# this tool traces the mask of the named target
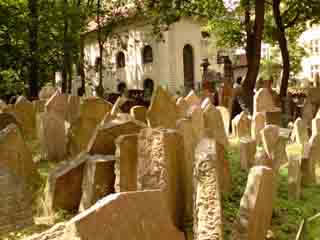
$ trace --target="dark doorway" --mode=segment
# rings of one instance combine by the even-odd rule
[[[144,91],[145,98],[146,97],[151,97],[154,89],[154,84],[153,80],[148,78],[148,79],[145,80],[143,85]]]
[[[184,46],[183,52],[183,56],[184,74],[184,84],[186,92],[188,92],[193,89],[194,89],[194,62],[193,49],[191,45],[188,44]]]

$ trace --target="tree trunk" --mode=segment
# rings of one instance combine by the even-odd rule
[[[264,27],[265,1],[266,0],[255,0],[255,18],[253,30],[250,23],[250,10],[248,7],[246,10],[246,28],[247,36],[246,49],[246,53],[248,64],[248,71],[245,79],[242,84],[242,89],[241,98],[242,106],[248,110],[248,111],[252,112],[253,108],[253,100],[254,90],[256,82],[257,77],[259,73],[261,54],[261,46],[262,38]]]
[[[69,25],[67,15],[67,9],[68,1],[66,0],[64,0],[64,31],[63,38],[64,36],[63,51],[63,60],[62,79],[62,93],[66,93],[68,88],[68,62],[69,62],[68,58],[69,53],[68,42],[68,31]]]
[[[99,60],[98,64],[99,78],[99,84],[97,90],[98,95],[101,96],[102,96],[104,91],[103,86],[103,46],[102,35],[101,16],[101,0],[98,0],[97,3],[97,19],[98,29],[97,34],[99,49]]]
[[[283,65],[283,70],[281,83],[280,92],[280,98],[283,99],[286,97],[287,93],[289,77],[290,77],[290,58],[287,41],[285,33],[285,28],[282,19],[280,11],[280,4],[281,0],[273,0],[273,14],[277,27],[277,41],[278,41],[281,52],[282,59]]]
[[[80,56],[79,67],[81,82],[81,87],[82,88],[78,89],[78,94],[79,96],[83,96],[85,93],[85,75],[84,54],[84,42],[83,37],[81,37],[80,42]]]
[[[38,98],[39,86],[39,76],[38,74],[39,70],[38,41],[39,20],[38,17],[38,0],[29,0],[28,2],[28,6],[30,13],[31,22],[29,26],[29,45],[30,49],[29,82],[29,92],[28,94],[30,99],[36,99]]]

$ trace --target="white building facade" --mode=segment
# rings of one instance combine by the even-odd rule
[[[160,85],[174,94],[178,92],[182,93],[186,90],[199,88],[201,81],[201,73],[200,66],[203,53],[203,48],[201,48],[201,27],[199,23],[189,18],[185,18],[169,26],[168,30],[162,33],[160,39],[152,34],[153,27],[140,22],[134,22],[125,26],[121,26],[116,29],[112,38],[107,39],[104,44],[103,68],[103,85],[105,90],[112,92],[118,92],[125,87],[128,89],[138,89],[155,88]],[[94,87],[98,85],[99,74],[97,68],[98,62],[100,58],[96,30],[83,35],[84,47],[84,52],[85,74],[87,82],[92,82]]]

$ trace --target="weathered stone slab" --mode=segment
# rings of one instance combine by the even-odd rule
[[[262,131],[261,129],[262,138],[262,142],[265,150],[269,157],[269,158],[273,159],[274,158],[273,154],[275,149],[278,142],[279,136],[279,127],[275,125],[267,125]],[[271,167],[272,169],[272,166],[268,166]]]
[[[219,110],[224,124],[226,135],[227,137],[229,134],[230,124],[231,118],[229,110],[225,107],[221,106],[216,107],[217,110]]]
[[[46,100],[36,100],[31,103],[33,103],[36,114],[41,113],[45,111],[45,108]]]
[[[166,193],[166,199],[168,203],[171,218],[177,227],[182,225],[183,204],[178,204],[176,203],[183,201],[183,196],[181,191],[182,187],[180,181],[180,164],[183,160],[184,156],[181,152],[181,147],[183,150],[183,140],[181,136],[177,131],[170,129],[160,129],[162,128],[155,129],[145,128],[139,133],[138,140],[138,166],[137,170],[138,190],[163,189]]]
[[[257,144],[256,140],[249,138],[240,138],[240,158],[241,168],[245,169],[249,169],[255,165],[255,161],[256,147]]]
[[[39,133],[40,141],[43,150],[48,160],[54,162],[60,162],[64,160],[66,156],[67,150],[67,139],[66,132],[65,121],[53,112],[47,113],[42,113],[38,115],[39,127]]]
[[[38,179],[38,174],[36,170],[36,166],[32,159],[32,154],[25,143],[20,131],[15,124],[11,124],[7,126],[7,127],[0,131],[0,168],[6,168],[10,170],[13,174],[20,177],[24,179],[28,185],[34,184]]]
[[[244,112],[243,112],[239,114],[232,120],[232,131],[234,136],[238,138],[245,137],[251,137],[251,121],[249,118],[248,114]]]
[[[294,121],[294,125],[293,132],[294,130],[295,139],[297,143],[303,146],[307,143],[308,139],[309,139],[307,126],[305,122],[300,118],[297,118],[295,122]]]
[[[36,137],[36,116],[35,109],[32,103],[22,96],[20,96],[17,100],[11,112],[16,118],[20,125],[23,133],[26,138],[30,138],[32,139]]]
[[[316,179],[316,172],[315,174],[316,165],[319,165],[320,161],[320,135],[312,135],[308,143],[305,148],[304,157],[302,160],[302,165],[301,167],[303,172],[302,175],[302,180],[303,184],[308,184],[315,183]]]
[[[261,88],[255,93],[254,100],[254,113],[259,112],[272,112],[276,106],[271,93],[269,89],[265,88]]]
[[[67,119],[68,107],[68,96],[64,94],[62,94],[58,91],[56,91],[48,100],[45,105],[46,112],[49,113],[53,113],[55,114],[64,121],[65,120]]]
[[[137,172],[138,150],[138,134],[132,134],[130,135],[123,135],[118,137],[115,142],[116,146],[116,154],[115,173],[116,177],[115,184],[115,192],[120,192],[137,191]]]
[[[70,123],[74,122],[74,121],[80,117],[80,108],[81,104],[80,97],[78,96],[74,96],[70,95],[69,97],[68,95],[68,104],[67,121]]]
[[[267,167],[262,166],[259,166],[251,168],[248,178],[246,189],[241,200],[240,206],[240,210],[238,216],[234,225],[234,230],[231,239],[234,240],[246,239],[247,240],[261,240],[265,239],[266,235],[271,223],[272,211],[273,206],[274,184],[274,177],[273,170]]]
[[[182,136],[183,140],[184,150],[183,148],[184,161],[180,161],[181,167],[181,176],[182,182],[181,186],[183,190],[185,204],[184,208],[183,221],[183,228],[186,233],[188,240],[192,238],[193,229],[189,227],[193,225],[193,190],[194,192],[193,183],[193,167],[195,154],[195,150],[196,144],[192,129],[192,123],[191,119],[180,119],[177,123],[177,129]]]
[[[85,164],[83,176],[82,187],[82,195],[79,209],[82,211],[90,207],[96,203],[100,199],[110,194],[115,192],[114,187],[115,180],[114,167],[115,160],[114,156],[98,155],[94,155],[89,157]]]
[[[113,194],[104,198],[87,210],[76,216],[68,222],[64,237],[60,240],[80,239],[93,240],[103,240],[107,239],[118,240],[130,239],[149,240],[161,240],[165,239],[176,240],[184,240],[183,234],[177,230],[172,223],[164,195],[161,191],[144,191],[142,192],[129,192]]]
[[[229,142],[226,134],[224,125],[222,117],[220,111],[215,108],[212,104],[208,104],[203,110],[202,108],[204,115],[204,119],[206,131],[207,136],[214,139],[220,144],[224,146],[228,146]]]
[[[81,117],[88,119],[92,119],[96,121],[97,122],[101,122],[105,116],[105,115],[111,111],[113,105],[110,103],[100,98],[94,97],[90,97],[83,99],[83,102],[81,103],[80,110]]]
[[[312,121],[312,135],[316,135],[320,133],[320,118],[314,118]]]
[[[270,125],[274,125],[281,126],[282,124],[282,114],[281,109],[276,109],[272,111],[269,111],[265,112],[266,122],[266,124]]]
[[[219,240],[223,240],[222,217],[222,213],[219,180],[219,162],[215,147],[211,139],[203,139],[197,146],[195,154],[195,162],[194,173],[195,185],[194,222],[193,226],[194,230],[194,239],[199,240],[210,239]]]
[[[143,106],[135,106],[130,109],[130,115],[136,120],[146,123],[147,108]]]
[[[85,153],[81,153],[73,160],[68,162],[64,162],[59,165],[54,171],[50,173],[47,183],[46,197],[46,201],[48,205],[49,210],[53,211],[57,209],[62,209],[73,212],[78,210],[81,199],[82,194],[82,190],[83,174],[86,161],[89,159],[89,155]]]
[[[251,135],[254,140],[256,140],[257,144],[260,144],[261,142],[261,130],[265,127],[266,123],[265,117],[265,113],[259,112],[258,112],[254,114],[251,127]]]
[[[292,156],[289,158],[288,173],[288,194],[289,198],[294,200],[298,200],[300,199],[301,191],[301,157],[299,156]]]
[[[167,92],[160,87],[158,87],[152,97],[151,103],[149,108],[147,114],[148,125],[153,128],[158,127],[170,128],[174,129],[176,126],[176,122],[178,119],[178,110],[174,100],[173,99]]]
[[[198,106],[195,105],[190,107],[188,115],[191,119],[192,125],[193,135],[195,142],[199,142],[203,137],[204,136],[206,131],[208,130],[204,129],[209,127],[205,126],[205,117],[202,109]],[[212,127],[212,125],[209,126]],[[212,116],[211,114],[210,116]],[[212,132],[211,130],[210,132]]]
[[[311,100],[308,95],[305,101],[305,103],[302,110],[302,118],[304,122],[305,122],[307,126],[311,126],[312,119],[314,118],[314,113],[315,111],[314,106],[311,102]]]
[[[116,149],[115,142],[116,138],[122,135],[139,133],[140,130],[146,127],[142,122],[134,120],[130,121],[119,119],[115,119],[105,124],[100,126],[99,126],[95,134],[90,141],[88,148],[90,154],[114,155]]]

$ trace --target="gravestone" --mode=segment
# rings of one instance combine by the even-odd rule
[[[67,120],[69,123],[73,123],[74,121],[80,117],[80,108],[81,100],[79,96],[70,96],[72,95],[68,96],[68,105]]]
[[[135,106],[130,109],[130,115],[136,120],[146,123],[147,108],[143,106]]]
[[[82,195],[82,190],[83,174],[85,165],[90,156],[84,152],[79,154],[76,158],[71,161],[67,162],[60,163],[49,175],[47,182],[46,191],[46,201],[50,212],[61,209],[73,212],[78,211]]]
[[[190,106],[188,104],[184,99],[185,98],[181,97],[177,100],[176,104],[179,117],[179,118],[183,118],[187,116],[187,113]]]
[[[94,205],[97,201],[110,194],[115,192],[114,187],[115,180],[114,167],[115,160],[114,156],[98,155],[94,155],[89,157],[85,164],[82,183],[82,193],[79,210],[82,211]]]
[[[311,102],[310,96],[309,98],[308,95],[305,101],[304,105],[302,109],[302,118],[306,124],[307,126],[311,126],[312,119],[314,118],[314,110],[315,112],[313,104]]]
[[[115,182],[115,191],[120,192],[137,191],[137,169],[138,151],[137,153],[138,147],[138,134],[132,134],[130,135],[122,135],[117,138],[115,142],[116,146],[116,152],[115,173],[116,177]]]
[[[2,100],[0,98],[0,113],[1,113],[3,109],[7,108],[7,104]]]
[[[183,233],[178,230],[172,223],[163,191],[128,192],[113,194],[102,199],[93,206],[80,214],[77,215],[67,223],[67,228],[64,234],[60,240],[80,239],[93,240],[103,240],[107,239],[118,240],[130,239],[149,240],[161,240],[165,239],[180,240],[184,240]]]
[[[52,113],[54,114],[62,120],[64,121],[67,120],[68,106],[68,97],[66,94],[62,94],[58,91],[56,91],[48,100],[45,105],[45,111],[48,113]]]
[[[88,146],[88,150],[91,155],[96,154],[110,155],[114,155],[116,149],[115,142],[116,138],[122,135],[131,134],[135,134],[141,132],[139,131],[147,126],[140,121],[132,120],[113,119],[105,124],[98,127],[94,135],[91,139]]]
[[[47,113],[42,113],[38,115],[39,125],[39,133],[40,142],[42,146],[42,150],[48,161],[53,162],[59,162],[64,161],[67,153],[67,139],[66,132],[65,121],[53,112]]]
[[[192,234],[193,230],[189,227],[193,225],[193,190],[194,192],[193,185],[193,167],[195,154],[195,150],[196,144],[192,129],[192,123],[191,119],[184,118],[177,121],[177,128],[178,132],[182,135],[183,139],[184,151],[183,150],[184,160],[180,163],[182,171],[181,174],[182,182],[181,186],[183,190],[185,203],[184,209],[183,220],[183,228],[188,240],[193,239]]]
[[[211,139],[203,139],[198,145],[195,153],[194,176],[195,183],[194,210],[194,221],[193,225],[194,231],[194,239],[197,240],[209,239],[222,240],[223,236],[222,212],[221,199],[219,181],[219,166],[217,153],[214,144]]]
[[[151,103],[147,112],[147,117],[148,125],[153,128],[158,127],[170,128],[174,129],[176,126],[176,121],[178,120],[178,116],[179,116],[177,107],[174,100],[173,99],[167,92],[160,87],[158,87],[152,97]]]
[[[97,122],[101,122],[107,113],[111,111],[112,107],[112,104],[100,98],[94,97],[90,97],[83,99],[83,100],[80,106],[80,111],[81,117],[88,119],[92,119],[96,121]]]
[[[313,135],[309,140],[308,144],[306,144],[306,149],[304,155],[305,158],[303,159],[301,164],[304,166],[300,167],[303,169],[303,174],[302,179],[303,183],[308,184],[310,184],[316,182],[316,174],[315,169],[316,171],[316,166],[319,166],[320,162],[320,135]]]
[[[221,106],[216,107],[217,110],[219,110],[223,121],[226,134],[227,137],[229,135],[230,123],[231,118],[229,110],[225,107]]]
[[[272,111],[269,111],[265,112],[266,124],[270,125],[274,125],[281,126],[282,124],[282,114],[283,114],[281,110],[282,109],[276,108]]]
[[[256,140],[249,138],[240,138],[240,158],[241,168],[246,170],[249,169],[255,165],[255,161],[256,147],[257,143]]]
[[[195,140],[195,142],[199,142],[203,137],[205,134],[206,129],[205,128],[205,117],[203,112],[199,106],[193,105],[195,106],[191,106],[191,107],[189,110],[188,116],[191,118],[193,134],[193,136]]]
[[[195,106],[200,106],[201,104],[201,100],[196,94],[194,91],[195,90],[191,90],[188,94],[184,99],[186,103],[190,106],[197,105]]]
[[[254,140],[256,140],[257,144],[260,144],[261,142],[261,130],[265,127],[266,123],[265,117],[265,113],[259,112],[258,112],[254,114],[252,122],[251,131],[251,135]]]
[[[246,188],[244,193],[241,199],[240,208],[237,218],[234,225],[234,230],[233,230],[231,239],[234,240],[244,239],[249,240],[264,240],[271,224],[272,210],[273,209],[274,177],[273,170],[267,167],[261,166],[257,166],[250,169]]]
[[[267,88],[261,88],[255,93],[254,98],[254,113],[259,112],[272,112],[276,106],[271,93],[269,89]]]
[[[41,89],[39,93],[39,99],[41,100],[45,100],[49,99],[52,95],[56,93],[57,89],[51,86],[46,86],[42,88]]]
[[[263,164],[264,165],[270,168],[272,168],[276,173],[280,165],[280,159],[276,158],[275,154],[276,154],[277,145],[279,144],[279,139],[280,131],[278,126],[274,125],[267,125],[261,132],[262,138],[262,142],[264,149],[267,154],[268,158],[266,160],[268,161]]]
[[[176,226],[182,226],[183,204],[176,204],[179,203],[183,203],[184,201],[182,193],[181,178],[180,171],[181,173],[181,162],[184,161],[184,155],[182,154],[183,148],[183,139],[177,131],[170,129],[165,129],[159,128],[155,129],[145,128],[139,133],[138,140],[138,166],[137,170],[138,190],[149,190],[160,189],[165,191],[165,197],[168,204],[171,218]]]
[[[38,179],[38,174],[36,170],[36,166],[32,159],[32,154],[25,143],[20,131],[15,124],[11,124],[7,126],[7,127],[0,131],[0,168],[5,168],[12,172],[16,176],[23,179],[26,183],[31,189]]]
[[[238,138],[245,137],[251,137],[251,121],[247,113],[243,111],[235,117],[232,121],[232,127],[233,135]]]
[[[299,200],[300,199],[301,191],[301,157],[299,156],[292,156],[289,158],[288,173],[288,197],[291,199],[295,200]]]
[[[300,118],[297,118],[295,122],[294,123],[294,128],[293,128],[295,139],[297,143],[303,146],[305,145],[309,138],[308,135],[308,131],[306,123]]]
[[[320,133],[320,118],[314,118],[312,121],[312,135],[316,135]]]

